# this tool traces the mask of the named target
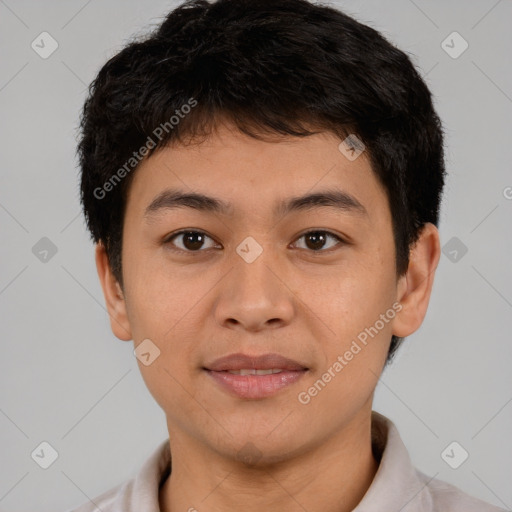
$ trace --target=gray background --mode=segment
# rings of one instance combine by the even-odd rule
[[[0,221],[1,225],[0,266],[1,357],[0,362],[0,511],[57,511],[73,507],[132,477],[157,444],[167,437],[164,414],[150,396],[138,371],[132,344],[116,340],[111,331],[94,263],[93,246],[86,233],[78,199],[78,175],[75,154],[77,119],[89,84],[103,63],[134,34],[154,26],[176,2],[160,1],[28,1],[0,0],[0,136],[1,152]],[[483,499],[509,509],[512,505],[512,459],[511,312],[512,305],[511,238],[512,198],[511,148],[512,76],[510,62],[512,6],[510,0],[454,1],[395,0],[386,2],[349,0],[332,3],[377,29],[410,55],[433,91],[447,134],[447,182],[440,227],[443,246],[453,239],[441,257],[428,315],[423,325],[402,348],[394,365],[384,372],[376,394],[375,409],[389,416],[397,425],[416,466],[426,474],[446,480]],[[447,466],[440,453],[454,440],[469,452],[469,457],[457,470]],[[51,443],[60,457],[45,471],[30,456],[43,440]],[[48,31],[60,46],[48,59],[42,59],[30,46],[42,31]],[[469,48],[455,60],[440,45],[455,30],[469,43]],[[58,250],[43,263],[31,250],[42,237],[48,237]],[[460,42],[448,43],[457,50]]]

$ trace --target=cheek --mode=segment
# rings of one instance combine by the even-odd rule
[[[163,301],[157,300],[151,305],[138,304],[137,331],[140,340],[149,338],[156,347],[157,356],[153,362],[147,366],[138,361],[140,371],[148,389],[151,394],[164,411],[173,416],[172,411],[179,411],[176,419],[195,413],[197,406],[194,402],[195,391],[193,383],[199,372],[198,347],[202,346],[196,323],[200,321],[197,317],[194,309],[187,308]]]
[[[125,268],[125,284],[127,295],[127,312],[132,331],[135,339],[154,338],[164,344],[183,320],[187,321],[197,307],[198,298],[206,294],[208,290],[208,282],[188,269],[171,265],[160,255],[151,254],[150,250],[147,255],[131,253],[126,259]]]
[[[207,293],[208,283],[196,276],[192,282],[182,276],[178,279],[171,276],[164,276],[163,265],[139,265],[134,261],[126,261],[126,305],[128,317],[136,347],[145,340],[150,340],[157,357],[148,367],[138,360],[140,372],[151,394],[164,410],[173,410],[173,406],[190,399],[184,388],[190,392],[190,367],[199,345],[197,326],[201,321],[197,298]]]
[[[201,417],[201,407],[198,401],[196,401],[194,389],[190,384],[189,378],[185,373],[186,369],[183,369],[183,365],[178,364],[180,354],[173,354],[170,359],[168,352],[164,349],[156,360],[149,366],[144,366],[139,361],[139,366],[141,374],[148,390],[156,402],[162,409],[165,413],[168,419],[172,419],[175,423],[180,424],[183,428],[187,428],[188,419],[196,417]]]
[[[393,304],[396,294],[396,284],[391,269],[385,269],[376,265],[369,265],[363,266],[362,264],[348,272],[326,284],[320,292],[308,294],[309,300],[316,303],[311,307],[319,312],[319,316],[331,329],[331,335],[342,342],[346,342],[355,337],[363,330],[373,325]],[[392,330],[389,322],[382,326],[378,330]]]
[[[344,417],[350,417],[358,412],[371,398],[385,362],[391,337],[391,323],[395,313],[393,307],[380,297],[372,295],[368,289],[366,293],[360,293],[359,289],[344,288],[345,294],[343,298],[337,301],[325,301],[325,311],[330,321],[330,325],[335,334],[316,340],[323,344],[324,357],[322,363],[301,390],[302,395],[297,397],[299,402],[309,409],[310,418],[322,418],[322,421],[340,421],[340,410]],[[384,321],[380,315],[384,315]]]
[[[396,287],[394,276],[394,266],[389,258],[383,258],[375,251],[375,256],[365,262],[362,257],[357,266],[352,266],[350,271],[325,288],[323,294],[318,294],[316,307],[322,320],[330,327],[330,331],[322,342],[325,355],[324,366],[318,369],[315,379],[321,378],[317,387],[325,386],[318,401],[327,404],[345,402],[348,407],[352,406],[359,407],[366,401],[373,390],[386,358],[392,334],[392,323],[396,313],[395,301]]]

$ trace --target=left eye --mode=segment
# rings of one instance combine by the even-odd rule
[[[317,230],[319,231],[311,231],[304,234],[296,240],[306,239],[306,247],[300,247],[302,248],[309,249],[315,252],[322,252],[325,248],[326,240],[330,238],[338,243],[343,242],[343,241],[340,237],[329,232],[325,231]],[[337,245],[336,243],[326,249],[329,249]]]

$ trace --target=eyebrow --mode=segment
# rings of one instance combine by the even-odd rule
[[[165,211],[180,208],[189,208],[204,212],[216,213],[224,215],[233,215],[233,205],[217,198],[200,193],[188,193],[178,189],[166,189],[156,196],[146,208],[144,214],[147,221]],[[339,189],[329,189],[327,190],[291,198],[278,202],[273,212],[275,216],[284,216],[295,211],[308,211],[321,207],[335,208],[341,211],[364,216],[368,215],[366,208],[352,195]]]

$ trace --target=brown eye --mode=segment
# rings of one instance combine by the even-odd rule
[[[198,231],[182,231],[173,235],[172,237],[168,239],[165,243],[170,243],[178,248],[178,249],[189,252],[198,252],[202,249],[205,249],[204,245],[208,240],[213,241],[209,236],[202,232]],[[181,243],[175,243],[174,240],[180,240],[181,238]],[[207,245],[206,249],[210,248],[214,246],[213,243],[209,248]]]
[[[325,248],[327,243],[329,239],[335,240],[337,243],[344,241],[338,236],[326,231],[311,231],[302,235],[298,240],[305,239],[305,247],[300,247],[307,249],[317,252],[321,252],[326,250]],[[326,248],[329,249],[336,246],[338,244],[334,243]]]

